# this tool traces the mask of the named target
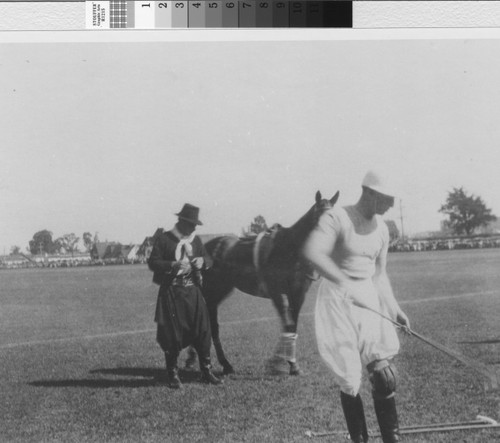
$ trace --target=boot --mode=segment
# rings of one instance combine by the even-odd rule
[[[399,426],[395,400],[394,396],[389,398],[381,399],[374,397],[374,402],[375,410],[381,433],[382,439],[384,443],[395,443],[400,441]]]
[[[362,400],[359,394],[355,397],[348,395],[341,391],[341,402],[347,426],[351,440],[355,443],[366,443],[368,440],[368,434],[364,411]]]
[[[223,383],[221,379],[217,378],[212,372],[211,370],[212,366],[211,365],[210,358],[204,357],[206,358],[200,358],[200,362],[201,378],[202,381],[208,384],[219,385]]]
[[[166,366],[167,376],[167,382],[170,388],[174,389],[178,389],[182,388],[182,384],[180,379],[178,375],[177,356],[172,356],[168,353],[165,353]]]

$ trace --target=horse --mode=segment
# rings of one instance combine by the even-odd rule
[[[203,293],[209,313],[213,342],[218,360],[222,367],[224,376],[235,372],[233,367],[226,357],[220,339],[218,317],[218,305],[228,297],[235,288],[244,293],[271,299],[280,317],[282,330],[281,337],[273,357],[268,360],[266,365],[269,372],[276,373],[288,373],[292,375],[300,375],[301,371],[297,363],[295,354],[299,314],[307,292],[314,278],[312,267],[302,259],[301,251],[305,241],[323,213],[334,206],[339,196],[339,191],[330,199],[323,199],[319,190],[315,196],[315,203],[296,223],[287,228],[275,225],[269,230],[252,237],[221,236],[210,240],[205,244],[206,251],[213,261],[212,266],[203,273]],[[193,355],[191,353],[186,362],[186,366],[192,364]]]

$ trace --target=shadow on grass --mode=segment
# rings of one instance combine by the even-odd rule
[[[120,367],[118,368],[110,368],[96,369],[89,372],[92,374],[99,374],[124,377],[141,377],[139,378],[117,379],[96,379],[92,378],[82,379],[50,380],[39,380],[28,383],[29,385],[39,387],[77,387],[100,388],[130,388],[149,387],[157,385],[166,385],[165,370],[153,368],[131,367]],[[182,369],[178,371],[182,382],[187,384],[199,382],[201,373],[193,371],[187,371]]]
[[[39,387],[76,387],[99,388],[116,388],[120,387],[131,388],[145,387],[152,386],[158,383],[156,380],[120,380],[98,379],[82,379],[74,380],[68,379],[70,380],[41,380],[28,383],[29,385]]]
[[[115,368],[111,368],[95,369],[90,371],[91,374],[99,374],[110,375],[125,376],[142,377],[155,378],[159,379],[164,373],[164,369],[141,367],[119,367]]]

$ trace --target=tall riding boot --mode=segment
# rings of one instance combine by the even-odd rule
[[[201,380],[206,383],[211,384],[217,385],[222,384],[222,380],[218,378],[212,373],[211,369],[212,367],[210,357],[200,357],[199,355],[201,375]]]
[[[358,393],[356,397],[346,394],[341,391],[341,402],[345,417],[347,426],[351,440],[355,443],[366,443],[368,440],[368,434],[364,411],[362,400]]]
[[[400,441],[399,426],[395,400],[394,396],[389,398],[381,399],[374,397],[374,402],[375,410],[381,433],[382,439],[384,443],[394,443]]]
[[[174,389],[178,389],[182,387],[181,381],[178,375],[178,370],[177,361],[178,357],[177,355],[173,355],[165,351],[165,356],[167,376],[167,381],[170,388]]]

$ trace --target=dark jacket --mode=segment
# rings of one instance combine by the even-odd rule
[[[150,256],[148,260],[149,269],[153,272],[153,283],[160,285],[170,285],[175,276],[172,273],[173,266],[176,261],[175,254],[176,249],[179,239],[174,235],[172,231],[166,231],[159,235],[156,239]],[[195,236],[191,244],[193,250],[193,254],[191,258],[200,257],[204,257],[204,268],[210,267],[212,262],[205,249],[199,237]]]

